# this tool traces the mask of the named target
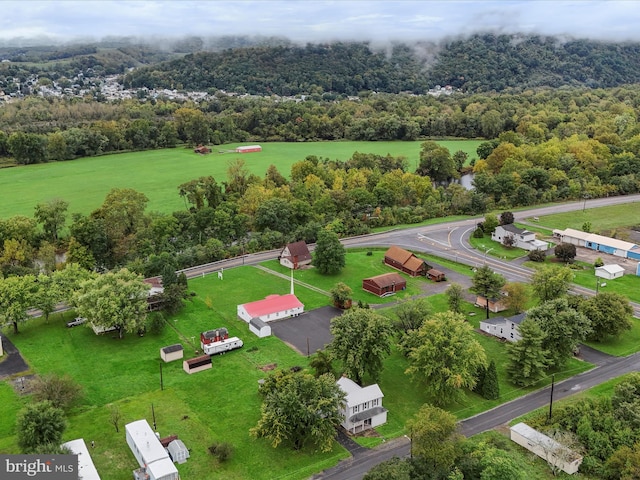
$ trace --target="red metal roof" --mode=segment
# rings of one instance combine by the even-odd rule
[[[291,309],[302,307],[304,306],[294,294],[287,294],[285,295],[271,295],[262,300],[248,303],[243,305],[248,314],[253,318],[259,317],[265,315]]]

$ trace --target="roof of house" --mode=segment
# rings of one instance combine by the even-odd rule
[[[512,224],[506,224],[504,225],[500,225],[499,228],[500,226],[503,230],[516,234],[522,234],[528,231],[524,229],[521,229]]]
[[[512,322],[512,323],[519,324],[526,319],[526,312],[525,312],[518,314],[511,317],[508,317],[508,320]]]
[[[250,319],[249,324],[259,329],[261,329],[267,326],[267,325],[268,324],[259,318],[255,317]]]
[[[337,380],[337,384],[346,395],[346,400],[347,406],[358,405],[373,399],[385,397],[377,384],[370,385],[366,387],[361,387],[349,378],[343,376]]]
[[[638,248],[639,245],[621,240],[586,232],[581,231],[569,228],[564,229],[566,230],[554,230],[554,234],[556,233],[562,236],[567,236],[585,241],[604,245],[626,251]]]
[[[608,265],[604,265],[600,267],[596,267],[596,272],[601,271],[602,271],[606,272],[610,274],[614,274],[622,272],[624,272],[625,269],[619,265],[615,264],[610,264]]]
[[[311,259],[311,254],[305,241],[300,241],[296,242],[287,244],[284,250],[288,249],[290,256],[297,257],[300,259]]]
[[[436,276],[444,275],[444,272],[440,271],[436,269],[432,268],[433,269],[429,269],[427,272],[429,275]]]
[[[415,255],[408,251],[397,246],[392,246],[385,252],[385,257],[390,258],[404,265],[410,258]]]
[[[125,425],[125,429],[133,440],[137,446],[146,463],[149,464],[157,460],[168,457],[167,453],[160,443],[157,437],[146,420],[142,419]]]
[[[242,305],[247,312],[252,317],[258,317],[269,314],[302,307],[305,307],[294,294],[288,294],[284,295],[268,295],[265,299],[247,303]]]
[[[148,293],[149,297],[150,296],[158,294],[165,292],[164,291],[162,280],[163,279],[159,276],[147,278],[143,280],[146,284],[150,285],[150,289]]]
[[[406,280],[398,273],[390,272],[392,273],[388,273],[364,279],[365,280],[369,280],[374,282],[378,287],[382,288],[391,286],[395,284],[406,284]]]
[[[100,480],[100,477],[90,455],[84,439],[81,438],[69,441],[62,444],[63,447],[67,447],[74,454],[78,456],[78,475],[81,480]]]
[[[497,325],[504,324],[506,323],[506,319],[504,317],[500,316],[499,317],[495,317],[483,320],[479,323],[484,324]]]

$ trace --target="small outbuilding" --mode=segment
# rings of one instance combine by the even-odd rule
[[[183,358],[184,351],[183,350],[183,346],[180,344],[176,344],[160,348],[160,353],[162,360],[167,363],[173,361]]]
[[[265,322],[259,318],[252,318],[249,322],[249,327],[252,332],[260,338],[271,336],[272,332],[270,325]]]
[[[427,275],[429,279],[436,282],[445,281],[446,281],[446,277],[445,273],[436,269],[432,268],[427,271]]]
[[[488,308],[491,312],[496,313],[509,309],[504,300],[504,295],[500,295],[502,296],[498,298],[492,298],[488,300]],[[487,299],[481,295],[477,295],[475,305],[480,308],[487,309]]]
[[[261,152],[263,148],[259,145],[250,145],[248,146],[240,146],[235,149],[236,154],[237,153],[246,153]]]
[[[174,463],[182,464],[185,463],[190,456],[190,454],[184,443],[179,439],[175,439],[168,444],[167,450],[169,455]]]
[[[550,464],[569,474],[573,474],[577,472],[580,465],[582,463],[583,457],[562,444],[534,429],[524,423],[519,423],[511,427],[510,432],[511,440],[537,455],[545,460]]]
[[[595,276],[601,278],[608,280],[611,280],[622,277],[624,275],[625,269],[619,265],[615,264],[610,264],[608,265],[604,265],[600,267],[595,267]]]
[[[363,279],[362,286],[364,290],[381,297],[387,296],[406,289],[406,281],[399,273],[389,273]]]

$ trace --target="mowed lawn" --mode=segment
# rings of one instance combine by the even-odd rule
[[[614,205],[609,206],[570,212],[547,215],[539,217],[538,223],[542,226],[551,229],[559,229],[572,228],[578,230],[582,230],[583,225],[588,221],[591,225],[591,231],[596,233],[602,230],[613,230],[640,224],[640,208],[634,203],[630,204]]]
[[[214,146],[212,155],[196,155],[191,148],[181,148],[115,154],[67,161],[0,169],[0,190],[2,194],[0,205],[0,219],[16,215],[32,216],[35,205],[53,198],[62,198],[70,203],[70,212],[88,213],[100,206],[108,192],[113,188],[131,188],[143,193],[149,198],[148,210],[169,213],[186,207],[178,192],[178,185],[198,177],[211,175],[220,183],[226,180],[228,164],[242,158],[250,172],[262,177],[271,164],[275,165],[282,174],[288,177],[292,163],[304,160],[308,155],[346,161],[356,152],[407,157],[410,172],[414,171],[418,163],[421,141],[411,142],[345,142],[261,143],[263,152],[243,154],[218,152],[232,149],[241,144]],[[451,153],[461,150],[469,154],[469,160],[477,157],[476,150],[481,141],[475,140],[437,142],[450,149]]]

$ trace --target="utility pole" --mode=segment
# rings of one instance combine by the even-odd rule
[[[548,422],[551,422],[552,415],[553,397],[555,378],[555,374],[552,374],[552,381],[550,393],[550,404],[549,409]]]

